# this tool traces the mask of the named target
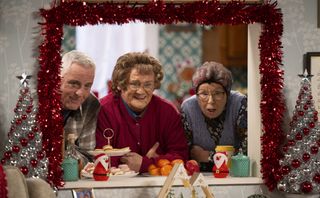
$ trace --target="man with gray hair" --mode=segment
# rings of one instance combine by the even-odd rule
[[[64,139],[67,140],[68,135],[71,134],[75,137],[78,154],[83,163],[87,163],[90,157],[86,155],[86,151],[94,149],[96,144],[95,135],[97,115],[100,108],[100,104],[98,100],[94,95],[90,93],[91,87],[93,83],[95,72],[95,64],[89,56],[79,51],[74,50],[65,54],[62,59],[61,82],[61,91],[62,111],[64,126]]]

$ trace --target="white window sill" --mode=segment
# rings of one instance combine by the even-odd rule
[[[95,181],[92,179],[85,179],[73,182],[66,182],[64,187],[59,188],[62,190],[66,189],[85,188],[119,188],[142,187],[154,187],[163,186],[164,183],[167,177],[161,176],[137,176],[130,178],[111,178],[107,181]],[[217,185],[215,186],[222,185],[258,185],[263,184],[263,180],[258,177],[235,177],[219,178],[215,178],[209,173],[203,173],[205,180],[208,185]],[[175,186],[183,186],[182,181],[176,179],[173,184]]]

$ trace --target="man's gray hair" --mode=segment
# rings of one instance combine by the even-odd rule
[[[73,51],[68,52],[62,57],[62,61],[61,76],[63,76],[73,63],[76,63],[84,67],[85,68],[93,68],[95,71],[95,67],[96,67],[94,62],[93,59],[86,54],[82,52],[75,50],[71,50]]]

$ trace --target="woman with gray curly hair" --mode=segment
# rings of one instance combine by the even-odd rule
[[[233,81],[231,72],[221,64],[216,62],[210,61],[212,62],[206,62],[198,68],[193,76],[193,86],[197,94],[183,101],[181,108],[185,132],[187,137],[190,150],[190,157],[200,163],[203,170],[212,168],[213,156],[217,145],[232,145],[238,150],[241,146],[246,153],[247,141],[247,97],[241,93],[231,90]],[[205,165],[209,165],[207,169]]]
[[[188,156],[188,150],[187,141],[184,133],[180,115],[177,109],[169,102],[153,94],[154,90],[160,88],[161,82],[163,75],[162,66],[158,60],[146,53],[133,52],[122,55],[118,59],[112,75],[112,93],[110,93],[101,100],[101,109],[98,116],[96,135],[96,148],[102,148],[109,143],[105,136],[112,136],[110,143],[113,148],[117,148],[130,147],[131,152],[119,158],[114,157],[111,162],[113,167],[121,163],[127,164],[131,170],[142,173],[147,172],[150,165],[156,163],[158,159],[163,158],[170,160],[177,159],[187,160]],[[107,134],[113,131],[113,134]]]

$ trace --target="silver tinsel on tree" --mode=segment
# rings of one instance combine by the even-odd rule
[[[11,127],[8,133],[8,141],[5,147],[4,155],[0,162],[4,165],[10,165],[18,167],[25,176],[26,177],[34,177],[39,178],[46,179],[48,171],[48,159],[45,152],[42,148],[42,134],[40,130],[36,119],[37,111],[33,104],[33,100],[30,89],[29,90],[28,80],[32,76],[29,76],[24,73],[19,77],[21,83],[21,87],[18,101],[14,110],[15,114],[14,118],[11,122]]]
[[[312,99],[311,84],[309,79],[306,74],[302,75],[301,86],[292,119],[290,123],[290,130],[288,134],[286,143],[283,147],[284,158],[280,160],[281,169],[280,171],[282,178],[277,185],[278,190],[289,193],[298,194],[320,194],[320,153],[319,149],[320,145],[320,126],[318,120],[318,113],[315,109],[313,100]]]

